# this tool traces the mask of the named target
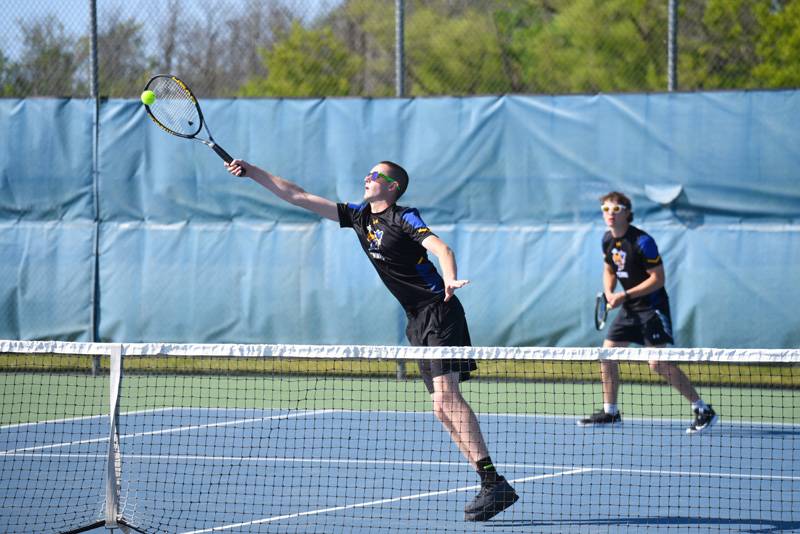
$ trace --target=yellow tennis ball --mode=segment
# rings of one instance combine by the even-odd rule
[[[155,93],[150,90],[144,90],[141,95],[141,100],[143,104],[147,105],[151,105],[155,102],[156,98]]]

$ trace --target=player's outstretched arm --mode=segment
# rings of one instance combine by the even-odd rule
[[[224,164],[227,170],[235,176],[242,177],[247,176],[272,192],[281,199],[334,221],[339,221],[337,204],[329,200],[309,193],[294,183],[284,179],[241,159],[235,159],[231,162]]]
[[[422,246],[427,250],[434,254],[438,259],[442,272],[445,289],[445,296],[444,301],[448,301],[452,297],[456,290],[468,284],[470,280],[461,280],[457,279],[457,267],[454,253],[446,243],[436,236],[429,236],[422,241]]]

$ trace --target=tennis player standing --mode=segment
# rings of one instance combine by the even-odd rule
[[[604,258],[603,288],[611,309],[622,307],[609,329],[603,347],[627,347],[631,343],[653,347],[662,347],[674,343],[668,296],[664,287],[665,277],[663,263],[654,238],[631,224],[633,217],[631,200],[622,193],[612,191],[600,198],[602,215],[608,230],[601,239]],[[712,408],[701,399],[683,371],[671,362],[649,361],[650,368],[661,376],[690,402],[694,413],[694,420],[686,430],[688,434],[703,432],[714,424],[718,417]],[[622,421],[617,405],[617,395],[620,381],[617,361],[601,361],[601,373],[604,405],[602,410],[577,422],[579,426],[614,424]],[[622,291],[614,292],[618,281]]]
[[[407,336],[412,346],[469,346],[471,342],[463,308],[454,293],[469,282],[458,278],[455,256],[452,250],[426,226],[416,209],[398,206],[396,202],[408,188],[409,176],[402,167],[390,161],[383,161],[375,165],[365,177],[363,202],[359,204],[336,203],[309,193],[297,185],[237,158],[225,167],[235,176],[248,176],[283,200],[354,229],[361,245],[383,282],[404,308],[408,319]],[[485,521],[512,505],[518,498],[513,487],[495,470],[475,414],[460,392],[459,381],[468,379],[476,364],[474,360],[419,360],[419,365],[422,378],[432,398],[434,412],[462,453],[477,471],[481,481],[480,493],[465,507],[465,519],[469,521]],[[429,251],[438,258],[444,276],[439,274],[428,256]]]

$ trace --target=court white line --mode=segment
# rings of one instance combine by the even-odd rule
[[[475,412],[480,417],[535,419],[574,421],[578,419],[583,415],[524,414],[487,412]],[[800,427],[800,423],[784,422],[758,421],[742,419],[726,419],[724,414],[720,414],[722,419],[716,426],[757,426]],[[319,410],[320,413],[352,413],[363,414],[432,415],[431,411],[393,410],[363,410],[329,409],[327,410]],[[124,412],[119,415],[135,415],[168,411],[184,410],[215,412],[238,411],[250,410],[246,408],[206,408],[184,407],[167,407],[163,408]],[[664,417],[625,417],[624,421],[641,423],[646,422],[654,425],[665,424],[688,423],[692,416],[688,415],[684,418]],[[51,423],[64,423],[96,418],[108,418],[108,414],[22,423],[0,426],[0,430]]]
[[[313,416],[329,412],[329,410],[319,410],[309,412],[295,413],[256,418],[252,418],[199,425],[172,428],[153,431],[132,433],[120,435],[120,439],[124,439],[174,433],[209,428],[213,428],[273,420],[289,419],[309,416]],[[109,437],[104,437],[66,442],[0,451],[0,456],[10,455],[22,452],[26,452],[38,450],[45,450],[55,448],[96,443],[108,442]]]
[[[0,430],[10,429],[31,426],[48,424],[67,423],[95,419],[108,419],[109,413],[96,415],[85,416],[70,418],[56,419],[24,423],[11,424],[0,426]],[[164,407],[166,408],[139,410],[140,411],[124,412],[119,415],[134,415],[152,413],[177,409],[174,407]]]
[[[475,412],[479,419],[485,417],[505,418],[538,419],[566,421],[575,426],[575,422],[586,414],[566,415],[542,414],[529,414],[486,412]],[[760,421],[741,419],[726,419],[725,414],[720,414],[721,420],[715,424],[715,428],[722,426],[779,426],[800,427],[800,422],[782,422]],[[657,416],[647,417],[625,417],[624,422],[649,423],[652,425],[687,424],[691,421],[692,415],[688,414],[684,417],[661,417]],[[330,409],[329,413],[381,414],[404,415],[429,415],[433,417],[432,411],[428,410],[415,411],[411,410],[382,410]],[[584,427],[584,431],[590,431],[592,427]],[[224,408],[214,408],[213,410],[227,410]]]
[[[650,474],[662,476],[680,476],[716,478],[746,479],[759,480],[773,480],[800,481],[800,476],[764,475],[753,475],[732,473],[718,472],[682,471],[671,471],[638,469],[605,468],[597,467],[592,470],[598,472],[630,474]]]
[[[464,487],[402,496],[346,505],[306,511],[239,523],[186,532],[181,534],[202,534],[212,532],[217,532],[237,528],[269,523],[284,520],[352,509],[369,507],[403,501],[476,490],[480,489],[480,485],[472,485]],[[521,483],[548,478],[570,475],[592,470],[590,469],[582,468],[564,472],[548,474],[511,480],[511,483]]]

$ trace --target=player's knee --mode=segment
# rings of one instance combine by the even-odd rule
[[[649,361],[649,366],[651,370],[661,375],[666,375],[671,372],[672,366],[670,363],[662,361]]]
[[[433,407],[433,413],[439,420],[443,422],[447,420],[447,411],[444,403],[441,398],[438,398],[435,396],[432,403]]]
[[[463,402],[463,397],[456,392],[448,391],[434,393],[432,398],[433,402],[433,409],[438,418],[441,419],[448,416],[454,409],[458,409]]]

